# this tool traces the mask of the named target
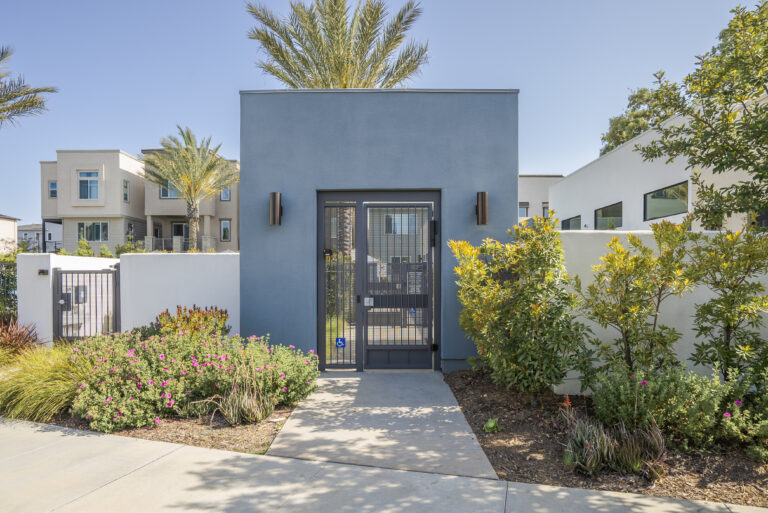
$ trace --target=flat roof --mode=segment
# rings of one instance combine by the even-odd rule
[[[288,93],[294,94],[303,93],[464,93],[505,94],[518,94],[520,89],[422,89],[400,88],[342,88],[340,89],[281,89],[259,90],[241,90],[239,94],[265,94]]]
[[[525,177],[546,178],[562,178],[565,176],[561,174],[529,174],[521,173],[517,176],[521,177]]]

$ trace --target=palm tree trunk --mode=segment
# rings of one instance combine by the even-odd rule
[[[199,205],[194,203],[187,203],[187,215],[189,226],[189,231],[190,243],[189,248],[196,251],[198,249],[197,244],[197,238],[199,227]]]

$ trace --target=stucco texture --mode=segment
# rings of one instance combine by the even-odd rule
[[[317,191],[376,190],[440,190],[441,200],[441,300],[442,306],[440,347],[444,371],[463,365],[466,358],[474,354],[474,345],[465,338],[458,324],[459,308],[453,271],[454,260],[446,244],[452,238],[478,243],[486,236],[506,240],[506,231],[517,221],[518,131],[517,90],[471,91],[355,90],[351,91],[246,91],[241,93],[241,332],[246,335],[270,333],[274,341],[291,344],[306,350],[317,348],[317,251]],[[489,225],[477,226],[474,207],[478,190],[489,192]],[[281,192],[284,212],[281,226],[269,226],[269,192]]]

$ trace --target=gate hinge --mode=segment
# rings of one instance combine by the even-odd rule
[[[439,228],[438,220],[431,220],[429,224],[429,228],[430,246],[435,248],[436,244],[436,240]]]
[[[431,351],[434,352],[438,351],[438,344],[434,343],[431,346]]]

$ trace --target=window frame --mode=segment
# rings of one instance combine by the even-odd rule
[[[418,223],[417,215],[409,212],[398,212],[400,213],[385,214],[384,221],[384,235],[398,235],[403,236],[415,234],[418,230],[417,221]],[[403,225],[407,231],[402,232]],[[407,223],[401,223],[404,219]],[[397,227],[402,230],[398,232]]]
[[[593,229],[596,230],[611,230],[621,228],[623,225],[623,201],[618,201],[618,202],[601,207],[594,210],[594,217],[593,222],[594,220]],[[598,211],[613,207],[617,205],[621,205],[621,224],[616,226],[613,228],[598,228],[598,217],[597,215]]]
[[[79,241],[84,239],[88,242],[109,242],[109,221],[79,221],[77,224],[77,240]],[[93,240],[87,240],[87,226],[99,224],[99,239]],[[103,237],[106,232],[106,238]]]
[[[82,201],[95,201],[99,200],[100,188],[99,184],[100,180],[100,175],[99,171],[89,170],[77,170],[78,190],[78,199]],[[82,188],[83,182],[87,183],[86,190],[87,188],[87,197],[83,197],[82,192],[83,192]],[[94,197],[91,196],[92,188],[92,183],[95,183],[95,191],[96,193]],[[89,176],[82,176],[86,172]]]
[[[231,201],[231,186],[227,185],[220,190],[220,195],[219,197],[220,201]],[[225,199],[223,196],[225,189],[227,192],[227,196]]]
[[[561,220],[561,231],[576,231],[581,230],[581,216],[580,214],[563,220]],[[576,229],[571,228],[565,229],[564,226],[565,222],[570,224],[570,222],[575,219],[578,219],[578,228]]]
[[[159,185],[159,199],[181,199],[180,192],[176,188],[172,186],[166,181],[166,185]],[[171,191],[175,191],[175,196],[171,196]],[[165,196],[163,195],[163,191],[167,192]]]
[[[549,219],[549,203],[547,202],[543,202],[542,205],[542,217],[545,219]]]
[[[49,180],[48,183],[48,199],[58,199],[58,187],[57,180]]]
[[[232,218],[221,218],[220,221],[220,242],[231,242],[232,238]],[[228,225],[227,228],[229,232],[229,237],[225,239],[223,236],[224,226],[225,221]]]
[[[129,204],[130,202],[130,180],[126,179],[122,179],[122,190],[123,202]]]
[[[678,183],[663,187],[643,194],[643,218],[644,222],[661,219],[675,215],[678,215],[688,213],[689,209],[688,201],[690,196],[690,189],[689,180],[685,180]],[[679,186],[684,184],[687,186],[686,197],[686,210],[683,212],[661,216],[651,218],[647,217],[647,204],[646,199],[649,195],[668,189]]]

